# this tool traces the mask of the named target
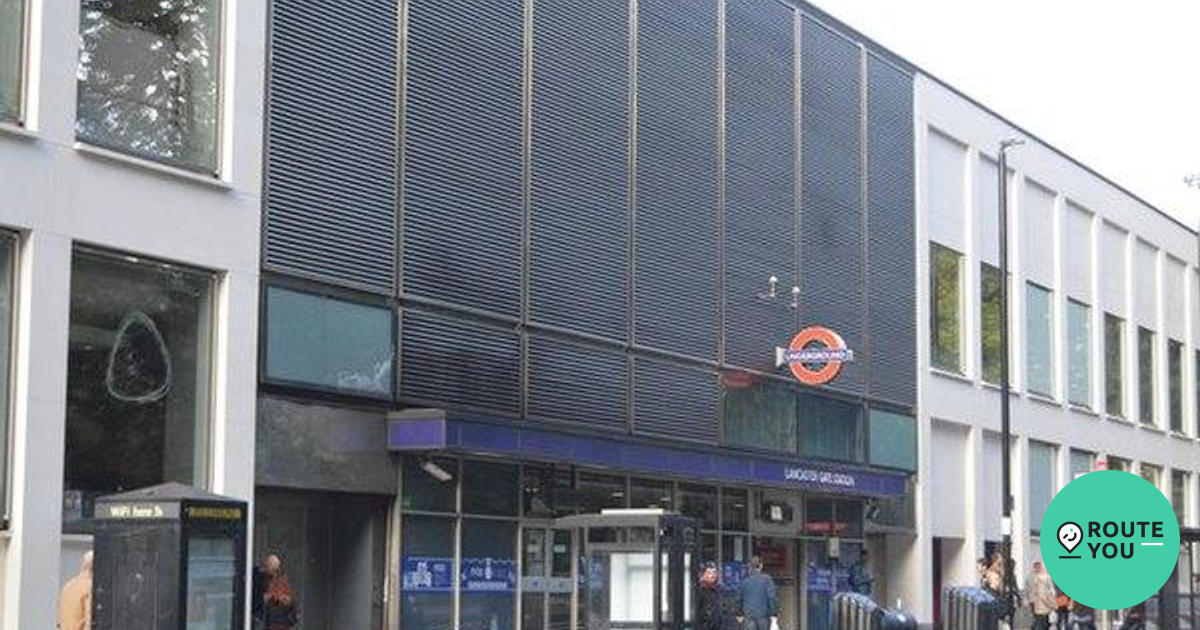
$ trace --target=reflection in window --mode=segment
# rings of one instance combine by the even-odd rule
[[[684,515],[698,519],[703,530],[714,530],[718,528],[718,520],[717,491],[715,487],[686,484],[679,484],[679,498],[680,502],[679,511]]]
[[[1182,433],[1184,429],[1183,424],[1183,364],[1183,344],[1174,340],[1168,340],[1168,373],[1170,429],[1175,432]]]
[[[659,508],[672,511],[674,504],[672,483],[635,478],[631,482],[631,508]]]
[[[26,0],[0,0],[0,121],[11,122],[19,122],[21,118],[22,89],[24,61],[24,36]]]
[[[376,397],[390,397],[392,392],[394,344],[392,311],[388,308],[376,307],[273,287],[268,287],[266,301],[265,378],[290,384],[309,385],[341,392],[360,393]]]
[[[1029,489],[1030,531],[1039,532],[1046,511],[1057,489],[1056,476],[1056,448],[1052,445],[1035,441],[1029,441]]]
[[[1161,490],[1162,472],[1162,468],[1158,466],[1144,463],[1140,466],[1140,473],[1143,478],[1157,488]]]
[[[206,487],[210,405],[213,274],[182,267],[77,248],[72,267],[66,422],[65,494],[67,520],[89,514],[94,496],[172,481]]]
[[[1067,307],[1067,329],[1068,346],[1067,351],[1069,402],[1076,405],[1091,408],[1091,318],[1089,305],[1069,299]]]
[[[464,460],[462,466],[462,509],[463,513],[508,516],[516,516],[518,512],[518,498],[516,492],[518,485],[518,467],[511,464],[470,460]]]
[[[1123,378],[1124,358],[1124,321],[1120,318],[1105,312],[1104,350],[1105,356],[1105,409],[1108,414],[1115,417],[1125,417],[1124,408],[1124,382]]]
[[[217,173],[218,154],[221,0],[82,0],[80,23],[81,46],[78,70],[78,107],[76,132],[79,139],[102,147],[201,172]]]
[[[455,459],[441,458],[432,458],[424,459],[413,456],[405,456],[402,461],[402,486],[401,505],[404,510],[453,513],[457,510],[457,485],[458,463]],[[439,479],[432,472],[440,471],[452,475],[448,480]]]
[[[1000,354],[1001,312],[1000,308],[1001,286],[999,268],[982,262],[980,279],[981,355],[981,378],[986,382],[996,384],[1000,382]]]
[[[8,520],[9,513],[8,486],[9,425],[11,418],[10,392],[12,344],[12,333],[14,309],[14,295],[15,259],[16,241],[12,236],[0,233],[0,524]]]
[[[1157,346],[1154,332],[1145,328],[1139,327],[1138,332],[1138,388],[1139,396],[1138,405],[1140,421],[1145,424],[1156,425],[1156,413],[1154,396],[1156,378],[1155,373]]]
[[[1032,283],[1028,283],[1026,295],[1026,369],[1029,391],[1046,396],[1053,396],[1053,380],[1052,359],[1053,341],[1051,304],[1052,296],[1049,290]]]
[[[802,399],[801,419],[802,431],[802,451],[805,456],[847,462],[861,462],[863,458],[862,440],[862,409],[860,405],[814,395],[804,395]]]
[[[797,398],[791,386],[766,377],[755,380],[725,379],[723,392],[725,440],[728,444],[746,446],[792,453],[797,449]]]
[[[515,550],[517,527],[515,522],[463,519],[462,524],[462,551],[460,577],[460,630],[484,630],[513,628],[515,607],[516,575]]]
[[[522,490],[525,516],[537,518],[550,518],[563,516],[574,513],[573,477],[569,469],[561,469],[548,465],[527,465],[523,466]]]
[[[962,373],[961,346],[961,254],[936,243],[931,243],[930,256],[931,274],[931,360],[933,367],[953,373]]]
[[[1070,449],[1070,462],[1071,478],[1066,481],[1069,483],[1081,475],[1089,473],[1093,471],[1095,467],[1095,454],[1091,452],[1074,449]]]
[[[406,515],[402,520],[401,531],[402,551],[400,596],[401,626],[405,628],[419,628],[431,630],[451,630],[453,617],[454,561],[454,518],[448,518]]]
[[[1172,470],[1172,497],[1171,502],[1179,523],[1181,526],[1186,525],[1188,487],[1189,483],[1189,473],[1179,470]]]
[[[749,500],[748,491],[726,488],[721,491],[721,505],[722,512],[721,529],[728,531],[748,531]]]
[[[910,416],[872,408],[869,412],[869,428],[870,464],[901,469],[909,471],[916,471],[917,461],[917,435],[915,419]]]

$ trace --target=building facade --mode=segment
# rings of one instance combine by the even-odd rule
[[[1018,581],[1023,584],[1038,551],[1041,519],[1056,492],[1079,475],[1104,467],[1138,473],[1164,491],[1184,525],[1197,526],[1197,431],[1198,305],[1197,234],[1143,201],[937,81],[919,75],[916,84],[918,191],[919,326],[921,449],[917,517],[923,560],[909,567],[911,583],[925,589],[976,582],[976,561],[1001,541],[1001,461],[999,379],[998,142],[1011,136],[1028,140],[1010,152],[1008,181],[1012,403],[1013,539]],[[937,617],[936,600],[927,600],[921,618]],[[1178,585],[1186,590],[1190,577],[1181,573]]]
[[[59,586],[79,570],[81,553],[92,546],[86,523],[96,496],[175,480],[248,500],[252,495],[259,257],[263,10],[257,3],[208,1],[47,3],[34,0],[2,0],[0,8],[0,415],[0,629],[55,628]],[[229,614],[228,603],[216,602],[202,613],[217,621]]]
[[[751,554],[761,554],[781,587],[787,627],[825,628],[828,598],[869,546],[879,595],[891,598],[887,567],[916,552],[910,489],[916,464],[917,351],[912,74],[908,66],[812,8],[767,0],[532,3],[417,0],[333,6],[282,0],[271,5],[264,197],[262,380],[257,433],[256,553],[280,552],[304,601],[308,628],[563,628],[572,619],[570,533],[553,529],[555,516],[612,507],[664,507],[701,518],[705,559],[720,562],[733,589]],[[775,357],[800,330],[819,325],[837,332],[855,356],[829,384],[803,387]],[[459,575],[486,564],[500,573],[485,585]]]

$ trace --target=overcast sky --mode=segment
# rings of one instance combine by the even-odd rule
[[[1192,227],[1200,224],[1200,190],[1182,184],[1185,173],[1200,172],[1200,2],[1193,0],[1149,0],[1140,4],[1069,0],[813,0],[814,4],[1133,192]]]

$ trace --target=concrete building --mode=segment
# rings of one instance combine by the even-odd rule
[[[252,498],[257,317],[264,11],[261,2],[50,2],[2,0],[0,10],[0,384],[0,629],[54,628],[59,585],[78,571],[80,553],[92,544],[83,524],[97,495],[175,480],[244,499]]]

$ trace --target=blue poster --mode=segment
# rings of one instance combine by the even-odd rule
[[[463,557],[461,567],[461,580],[460,584],[463,591],[486,592],[510,592],[515,590],[516,584],[516,568],[514,560],[510,558],[503,559],[491,558],[475,558]]]
[[[829,594],[834,592],[834,575],[832,570],[827,568],[821,568],[814,566],[810,566],[807,571],[807,590],[809,594]]]
[[[722,590],[729,591],[737,590],[740,586],[742,582],[749,574],[749,566],[744,562],[735,562],[722,562],[720,584]]]
[[[402,558],[401,575],[401,589],[407,591],[432,592],[452,592],[453,558],[414,556],[406,556]]]

